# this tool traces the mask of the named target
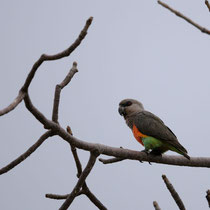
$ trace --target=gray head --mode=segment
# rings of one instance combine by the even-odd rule
[[[119,108],[118,110],[120,115],[124,116],[125,119],[126,117],[142,111],[144,110],[144,108],[141,102],[138,101],[134,99],[126,99],[122,100],[119,104]]]

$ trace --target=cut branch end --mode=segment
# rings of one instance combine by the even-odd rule
[[[157,202],[158,201],[153,201],[153,205],[155,209],[156,210],[161,210]]]
[[[209,207],[210,209],[210,190],[207,190],[206,194],[207,192],[206,198],[208,202]]]

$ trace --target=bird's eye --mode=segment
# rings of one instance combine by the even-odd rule
[[[125,106],[129,106],[133,104],[131,103],[133,102],[129,101],[125,103]]]

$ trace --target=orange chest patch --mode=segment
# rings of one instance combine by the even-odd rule
[[[142,137],[147,137],[147,135],[142,134],[135,125],[133,125],[133,129],[132,129],[134,137],[135,137],[138,142],[144,146],[143,142],[142,141]]]

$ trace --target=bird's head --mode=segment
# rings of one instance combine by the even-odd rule
[[[141,102],[138,101],[133,99],[126,99],[122,100],[119,104],[119,106],[118,110],[120,115],[124,116],[124,118],[126,117],[142,111],[144,110],[144,108]]]

